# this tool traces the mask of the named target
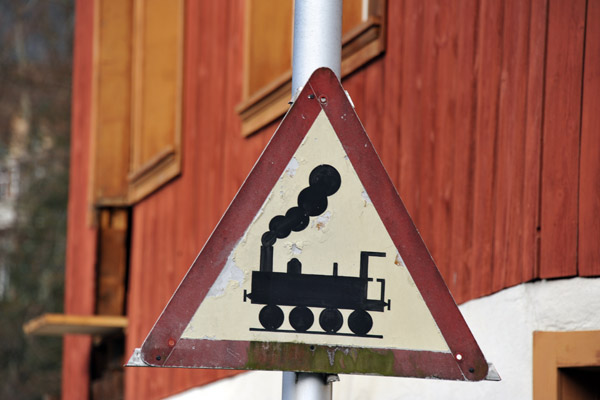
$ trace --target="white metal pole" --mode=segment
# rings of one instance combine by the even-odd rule
[[[332,400],[332,383],[339,380],[338,375],[329,375],[313,373],[305,373],[283,372],[282,400]]]
[[[321,67],[331,68],[339,80],[341,75],[341,42],[342,20],[342,0],[296,0],[294,7],[294,24],[292,82],[292,99],[294,99],[314,71]]]
[[[341,42],[342,20],[342,0],[294,0],[294,26],[293,49],[292,82],[292,100],[294,100],[313,72],[320,67],[328,67],[341,79]],[[282,400],[332,400],[332,381],[339,379],[324,379],[324,375],[313,373],[305,373],[283,372],[282,383]]]
[[[332,400],[332,384],[325,381],[325,376],[321,374],[309,373],[297,373],[296,392],[296,400]]]
[[[294,372],[284,371],[282,378],[282,400],[296,400],[295,389],[296,391],[296,373]]]

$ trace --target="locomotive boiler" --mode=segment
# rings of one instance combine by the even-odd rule
[[[278,332],[285,319],[283,311],[280,306],[294,306],[289,315],[289,323],[297,333],[320,333],[344,335],[351,335],[338,332],[343,325],[343,316],[340,310],[352,310],[348,318],[348,327],[353,334],[359,336],[382,337],[368,334],[374,324],[370,312],[382,312],[391,306],[391,300],[385,301],[385,279],[376,279],[380,286],[380,299],[368,299],[368,284],[374,280],[368,277],[369,257],[386,257],[384,252],[360,251],[360,269],[358,277],[338,275],[338,263],[334,262],[331,275],[303,274],[301,261],[294,257],[288,262],[286,272],[273,272],[273,246],[278,238],[285,238],[293,231],[301,231],[307,227],[311,216],[318,216],[327,209],[327,197],[336,193],[341,184],[341,178],[337,170],[329,165],[320,165],[313,169],[309,177],[309,186],[301,191],[298,197],[298,206],[290,208],[285,215],[278,215],[271,219],[268,231],[262,235],[259,271],[252,271],[251,293],[244,292],[244,301],[250,299],[252,304],[264,305],[259,313],[259,322],[265,330]],[[318,322],[323,331],[308,331],[314,325],[314,315],[311,308],[321,309]]]

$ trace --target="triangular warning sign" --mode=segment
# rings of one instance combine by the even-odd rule
[[[465,322],[365,132],[339,81],[329,69],[320,69],[313,74],[143,344],[139,354],[144,363],[153,366],[307,371],[329,373],[360,373],[462,380],[482,380],[488,375],[488,364]]]

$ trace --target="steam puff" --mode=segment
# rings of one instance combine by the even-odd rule
[[[272,246],[278,238],[281,239],[287,237],[293,231],[297,232],[305,229],[308,225],[310,216],[317,216],[323,213],[327,208],[328,203],[327,198],[337,192],[341,184],[341,178],[339,173],[334,167],[324,164],[316,167],[311,171],[309,178],[309,186],[301,191],[297,200],[298,206],[290,208],[285,215],[278,215],[272,218],[269,224],[269,230],[263,234],[261,241],[263,246]]]

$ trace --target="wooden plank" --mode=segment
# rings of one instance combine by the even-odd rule
[[[356,111],[360,118],[366,117],[367,114],[366,109],[367,106],[365,96],[366,85],[365,80],[365,73],[358,73],[350,76],[342,80],[344,88],[348,91],[354,105]]]
[[[98,0],[97,17],[102,23],[97,24],[95,74],[95,100],[93,128],[93,176],[91,180],[94,204],[107,205],[122,205],[128,202],[128,184],[127,175],[129,170],[131,111],[131,51],[132,7],[131,2],[118,0]]]
[[[161,276],[151,269],[149,261],[153,259],[154,253],[148,250],[154,248],[156,237],[156,217],[152,209],[148,210],[142,207],[134,207],[132,221],[131,257],[128,304],[129,325],[126,337],[126,352],[125,357],[129,357],[133,353],[133,349],[143,341],[152,325],[153,318],[157,317],[156,312],[151,308],[156,296],[155,288],[157,284],[157,276]],[[136,398],[139,391],[145,391],[151,381],[146,379],[147,377],[145,370],[140,368],[125,368],[125,398]]]
[[[386,38],[388,50],[384,58],[383,82],[384,100],[383,104],[382,143],[379,154],[389,174],[397,189],[400,188],[399,181],[399,143],[401,124],[401,116],[399,110],[402,103],[402,78],[404,74],[402,69],[403,37],[402,33],[404,28],[403,17],[403,9],[404,1],[394,1],[388,3],[388,20],[396,22],[387,25],[387,34]]]
[[[558,378],[556,364],[556,352],[555,337],[552,332],[547,332],[535,331],[533,337],[533,399],[538,400],[557,400]]]
[[[229,6],[228,30],[227,55],[227,74],[230,78],[227,81],[226,102],[227,106],[226,126],[224,130],[224,144],[225,151],[223,156],[224,160],[223,173],[225,177],[222,193],[222,200],[224,204],[228,205],[239,188],[242,182],[236,183],[240,167],[239,163],[234,161],[236,158],[229,158],[236,153],[232,149],[240,150],[244,150],[246,139],[240,139],[239,134],[241,130],[241,124],[239,119],[231,106],[239,102],[244,83],[239,73],[240,55],[243,51],[243,41],[244,33],[237,22],[241,18],[246,14],[246,3],[242,0],[237,0]]]
[[[134,0],[133,46],[132,129],[130,168],[128,177],[130,200],[137,201],[148,195],[180,173],[181,163],[181,127],[184,1],[165,2]]]
[[[139,347],[139,341],[145,337],[145,330],[150,323],[149,321],[153,316],[148,308],[154,294],[149,295],[144,292],[144,288],[152,288],[153,271],[147,269],[147,248],[144,244],[152,246],[153,242],[145,242],[145,238],[153,235],[153,214],[147,215],[144,209],[135,206],[132,217],[132,229],[129,289],[128,306],[129,326],[126,337],[126,358],[130,355],[135,347]],[[145,386],[143,379],[144,371],[132,368],[125,370],[125,398],[135,398],[136,391]]]
[[[247,58],[244,97],[248,97],[266,85],[272,80],[289,70],[292,62],[292,40],[293,2],[279,2],[275,4],[270,1],[262,0],[251,0],[249,5],[247,22],[248,26],[246,39],[247,43]]]
[[[583,83],[583,94],[581,140],[579,203],[579,250],[578,271],[580,276],[600,276],[600,247],[598,243],[600,236],[600,112],[600,100],[597,95],[600,91],[600,23],[600,0],[588,0],[587,7],[586,41],[585,48],[585,61]]]
[[[474,254],[472,268],[477,272],[471,275],[471,290],[470,297],[478,297],[492,292],[492,285],[494,218],[494,211],[496,204],[495,182],[496,178],[496,155],[498,120],[498,112],[502,59],[502,50],[504,10],[502,2],[483,2],[480,6],[478,42],[476,61],[477,77],[475,136],[474,210],[473,221],[473,248]]]
[[[98,253],[96,290],[97,294],[96,303],[96,313],[100,315],[121,315],[125,312],[126,282],[128,263],[129,233],[129,213],[127,209],[117,209],[104,209],[100,211],[100,220],[98,236]]]
[[[170,227],[173,220],[170,216],[168,211],[172,205],[169,200],[173,194],[173,190],[163,190],[155,194],[154,201],[147,202],[146,207],[156,215],[155,225],[156,230],[152,236],[146,237],[147,242],[153,242],[152,248],[145,251],[150,255],[143,267],[147,270],[151,269],[153,277],[149,285],[145,287],[146,296],[149,300],[148,305],[153,314],[159,316],[164,306],[172,295],[179,282],[173,282],[172,248],[168,247],[168,237],[171,233]],[[158,374],[153,371],[145,377],[153,382],[148,386],[148,394],[144,397],[148,397],[153,393],[161,397],[169,393],[172,384],[176,382],[173,375],[177,375],[178,370],[168,374]],[[146,322],[150,330],[153,319],[149,318]],[[160,276],[161,285],[157,285],[156,276]]]
[[[71,163],[79,167],[70,169],[70,186],[68,208],[67,244],[66,263],[65,310],[70,313],[93,313],[94,305],[93,289],[94,285],[94,272],[96,235],[94,228],[87,225],[89,208],[87,188],[89,167],[89,158],[92,98],[91,93],[92,71],[93,7],[80,0],[77,4],[76,14],[79,19],[88,23],[77,25],[74,58],[73,91],[72,110]]]
[[[161,210],[161,191],[138,205],[135,209],[146,228],[139,235],[139,239],[135,245],[140,249],[141,254],[137,278],[140,282],[139,303],[140,309],[131,312],[131,315],[139,315],[138,340],[142,340],[153,324],[153,320],[160,314],[160,302],[165,300],[163,286],[169,286],[164,270],[159,268],[160,262],[160,245],[162,237],[160,229],[160,218],[163,217]],[[151,393],[156,393],[156,397],[160,396],[165,382],[163,376],[157,375],[155,371],[134,371],[138,377],[136,386],[137,396],[146,397]]]
[[[539,276],[540,224],[541,170],[542,131],[545,73],[545,57],[547,24],[548,0],[532,0],[531,5],[529,37],[529,61],[527,87],[527,106],[525,150],[524,184],[523,203],[524,215],[529,216],[523,220],[523,237],[522,242],[523,250],[521,254],[522,276],[522,281],[529,281]]]
[[[535,218],[535,215],[526,215],[523,208],[526,147],[527,90],[530,11],[530,3],[518,0],[507,0],[504,4],[503,52],[501,78],[498,119],[497,159],[495,189],[496,203],[494,219],[494,230],[492,291],[497,291],[522,282],[522,267],[520,263],[524,233],[523,231],[524,219]]]
[[[438,259],[438,244],[436,235],[437,229],[434,225],[434,211],[436,199],[435,185],[434,181],[436,172],[435,166],[436,132],[436,92],[438,88],[436,69],[438,54],[436,43],[436,21],[439,5],[432,2],[419,2],[419,23],[416,28],[420,30],[421,41],[415,45],[421,47],[415,57],[419,57],[418,62],[420,67],[417,71],[412,71],[411,76],[419,93],[418,97],[414,99],[417,113],[411,117],[418,121],[418,129],[404,133],[418,145],[418,152],[412,155],[411,163],[406,166],[416,172],[414,186],[418,186],[419,200],[412,215],[421,235],[434,259]],[[414,101],[408,98],[408,102]]]
[[[200,96],[198,104],[203,116],[203,121],[199,121],[200,146],[199,150],[200,155],[197,165],[199,175],[197,183],[202,190],[200,197],[202,204],[199,216],[201,222],[200,239],[203,244],[214,228],[225,208],[222,205],[220,183],[222,182],[224,141],[222,133],[225,116],[223,112],[223,97],[225,89],[225,79],[213,79],[221,73],[226,55],[226,49],[222,46],[215,46],[211,41],[200,49],[201,66],[208,72],[201,76],[200,85],[203,91],[211,94],[211,96]],[[226,37],[225,29],[228,25],[222,21],[222,7],[209,2],[206,6],[205,13],[209,18],[204,27],[209,38],[214,37]]]
[[[423,3],[419,1],[406,0],[404,6],[403,26],[402,65],[403,76],[402,85],[402,103],[400,108],[401,118],[400,136],[399,183],[398,191],[417,228],[419,228],[418,208],[421,200],[421,195],[419,181],[421,163],[419,161],[421,150],[422,124],[422,114],[421,103],[423,80],[421,73],[422,69],[423,49],[422,45],[424,24]]]
[[[367,118],[362,121],[366,131],[370,138],[376,150],[380,154],[382,147],[383,134],[382,130],[383,120],[383,94],[384,90],[383,71],[383,61],[377,60],[367,67],[362,73],[365,77],[364,84],[364,106],[363,115]]]
[[[463,302],[470,298],[471,294],[470,279],[473,274],[478,274],[481,267],[473,264],[473,228],[474,178],[475,141],[474,135],[476,112],[476,73],[475,69],[476,39],[478,16],[477,0],[459,3],[456,20],[458,27],[457,50],[457,61],[455,85],[456,105],[456,114],[454,134],[454,159],[452,177],[454,187],[452,201],[452,248],[450,258],[452,263],[444,275],[447,284],[457,302]]]
[[[453,170],[455,159],[455,135],[457,131],[456,120],[456,111],[457,97],[456,93],[458,61],[457,51],[459,26],[455,23],[458,16],[458,4],[454,2],[437,1],[429,3],[432,10],[432,22],[431,27],[435,29],[433,36],[433,47],[436,57],[430,56],[434,64],[432,81],[436,83],[428,92],[429,100],[434,107],[434,111],[430,119],[433,123],[431,133],[433,141],[432,164],[433,168],[432,191],[434,207],[430,216],[431,222],[430,228],[435,246],[435,257],[438,268],[448,282],[455,264],[451,256],[453,242],[452,233],[452,227],[454,215],[452,205],[455,189],[455,183],[453,179]],[[451,292],[457,288],[450,287]],[[423,171],[428,167],[424,164]]]
[[[91,315],[80,315],[58,314],[47,313],[27,322],[23,327],[25,334],[30,335],[42,335],[61,336],[67,334],[75,334],[104,335],[122,331],[127,327],[128,318],[121,316]]]
[[[77,23],[75,27],[72,88],[71,129],[69,192],[67,227],[67,244],[65,270],[65,294],[64,309],[66,313],[92,314],[94,310],[94,267],[96,250],[95,246],[96,240],[95,230],[86,224],[92,219],[88,216],[90,200],[88,196],[89,180],[90,139],[92,98],[94,34],[94,3],[87,1],[77,0],[75,10]],[[63,341],[62,382],[62,399],[87,399],[89,394],[89,374],[91,338],[67,335]]]
[[[578,199],[579,157],[582,77],[585,16],[586,0],[563,1],[550,0],[549,5],[544,118],[541,210],[541,233],[540,278],[552,278],[575,275],[577,271]]]
[[[132,235],[131,239],[129,280],[127,310],[127,315],[129,318],[129,325],[125,339],[125,358],[129,357],[144,338],[143,328],[142,323],[144,319],[143,313],[145,309],[142,294],[142,290],[145,284],[150,283],[144,277],[142,259],[144,252],[144,248],[139,244],[143,239],[140,234],[146,230],[146,221],[142,212],[137,208],[132,209]],[[125,399],[135,398],[136,392],[141,385],[140,379],[142,372],[135,368],[125,368]]]
[[[135,144],[132,157],[132,172],[140,168],[166,147],[174,146],[177,133],[178,105],[180,105],[179,94],[180,65],[183,21],[183,4],[180,0],[170,4],[158,2],[145,2],[136,1],[134,35],[135,40],[134,77],[135,81],[134,92],[135,118],[133,122]]]
[[[346,33],[350,29],[360,24],[363,20],[363,16],[362,12],[363,6],[363,0],[347,0],[342,3],[343,10],[342,15],[342,34]]]

